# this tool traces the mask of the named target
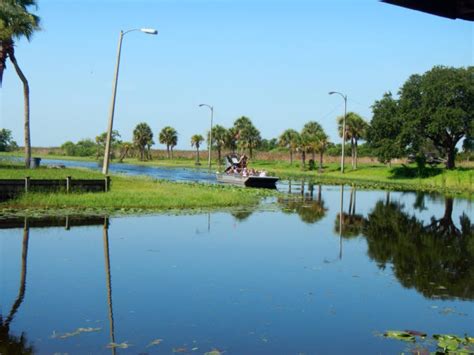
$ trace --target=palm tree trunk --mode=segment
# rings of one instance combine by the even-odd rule
[[[355,149],[354,148],[354,140],[355,139],[351,138],[351,161],[352,169],[356,168],[355,167],[354,156]]]
[[[305,168],[306,156],[306,152],[303,150],[301,154],[302,162],[302,166],[303,170]]]
[[[197,165],[200,165],[200,161],[199,150],[199,146],[197,146],[196,150],[197,148],[197,162],[196,160]]]
[[[293,152],[291,148],[290,149],[290,165],[294,164],[293,163]]]
[[[167,158],[170,159],[170,147],[171,146],[167,145]]]
[[[171,152],[171,157],[173,160],[173,148],[172,146],[170,150]]]
[[[319,165],[319,170],[321,173],[323,166],[323,153],[321,150],[320,154]]]
[[[9,51],[9,57],[19,77],[23,84],[24,102],[24,130],[25,152],[25,164],[26,168],[30,168],[31,156],[31,151],[30,128],[30,108],[29,89],[29,85],[27,80],[25,76],[19,66],[17,62],[15,57],[13,43]]]
[[[357,169],[357,163],[358,155],[357,157],[358,142],[356,138],[355,141],[355,149],[354,153],[355,161],[355,169]]]

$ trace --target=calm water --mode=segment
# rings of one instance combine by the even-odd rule
[[[0,221],[0,301],[2,320],[0,352],[5,352],[6,342],[23,349],[30,347],[38,354],[86,354],[90,353],[143,354],[178,353],[203,354],[214,349],[229,354],[394,354],[413,347],[435,349],[435,343],[409,344],[384,338],[376,334],[389,330],[412,329],[429,333],[474,334],[474,244],[473,207],[469,201],[448,199],[439,196],[408,193],[344,190],[341,215],[341,187],[307,186],[286,198],[263,201],[254,208],[229,212],[189,215],[161,215],[119,218],[27,220]],[[112,342],[122,347],[108,348]]]

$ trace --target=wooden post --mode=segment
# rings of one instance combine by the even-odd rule
[[[30,184],[30,177],[28,176],[26,177],[25,178],[25,193],[28,193],[29,192]]]
[[[67,176],[66,181],[66,192],[69,193],[71,192],[71,181],[72,177],[71,176]]]
[[[105,192],[109,192],[110,188],[110,176],[106,176],[105,179]]]

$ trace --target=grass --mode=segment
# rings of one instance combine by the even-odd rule
[[[275,193],[256,189],[245,189],[229,186],[188,183],[180,183],[156,180],[144,177],[132,177],[113,175],[112,180],[112,187],[109,193],[74,193],[68,194],[59,192],[53,193],[32,193],[24,194],[15,199],[0,204],[0,210],[14,210],[35,209],[60,210],[64,209],[75,210],[89,209],[105,212],[129,212],[158,211],[178,209],[210,209],[230,207],[250,206],[259,203],[261,197]],[[69,175],[75,178],[104,178],[100,173],[84,169],[51,169],[43,168],[26,171],[27,170],[11,164],[7,166],[0,166],[0,178],[24,178],[27,173],[32,179],[64,178]]]
[[[256,161],[251,165],[258,169],[265,169],[271,173],[279,176],[283,178],[300,178],[311,179],[317,182],[328,183],[350,183],[357,185],[366,187],[408,190],[435,191],[453,193],[472,194],[474,191],[474,169],[466,168],[458,168],[453,170],[449,170],[442,168],[427,168],[423,175],[419,177],[418,168],[414,165],[399,165],[391,167],[376,163],[372,164],[360,164],[357,170],[352,170],[348,163],[346,166],[344,174],[340,173],[340,164],[325,164],[323,172],[319,173],[317,169],[312,171],[300,169],[300,163],[295,162],[293,166],[285,162]]]
[[[285,161],[255,160],[250,162],[251,166],[257,169],[266,169],[270,174],[278,176],[283,179],[306,179],[328,184],[350,183],[362,187],[401,190],[435,191],[456,194],[474,194],[474,169],[467,167],[459,167],[453,170],[449,170],[442,168],[426,168],[424,176],[419,176],[418,171],[415,165],[395,165],[391,167],[378,163],[360,163],[357,170],[352,170],[348,158],[345,174],[340,174],[340,165],[336,163],[325,164],[323,172],[305,170],[301,170],[301,162],[296,159],[292,165]],[[196,168],[194,159],[180,158],[178,159],[156,159],[151,161],[143,162],[133,159],[125,159],[125,163],[149,166]],[[64,159],[64,156],[45,155],[44,158],[59,159]],[[201,168],[207,169],[207,161],[203,158]],[[212,170],[219,170],[218,166],[214,164]],[[96,161],[92,158],[82,158],[85,160]]]

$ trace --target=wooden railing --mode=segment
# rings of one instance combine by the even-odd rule
[[[110,190],[111,182],[109,175],[103,179],[74,179],[70,176],[65,179],[31,179],[30,177],[26,177],[23,179],[0,179],[0,197],[6,198],[17,195],[21,193],[36,192],[63,191],[67,193],[79,191],[82,192],[107,192]]]

